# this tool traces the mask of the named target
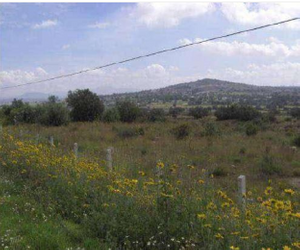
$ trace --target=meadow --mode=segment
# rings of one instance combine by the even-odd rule
[[[2,207],[1,216],[12,217],[21,222],[17,225],[1,222],[0,226],[1,234],[7,231],[19,240],[11,241],[2,238],[2,248],[15,249],[25,249],[26,245],[34,249],[194,249],[300,249],[300,211],[299,196],[300,155],[299,150],[291,144],[295,136],[299,133],[300,121],[278,117],[277,122],[260,125],[257,135],[246,135],[247,123],[235,121],[215,121],[215,117],[209,116],[199,120],[183,119],[169,119],[165,122],[152,123],[148,122],[127,124],[123,123],[71,123],[67,126],[55,127],[45,127],[38,125],[7,126],[3,130],[0,149],[0,163],[4,186],[8,191],[2,192],[1,203]],[[237,186],[237,177],[242,174],[246,176],[247,182],[246,205],[241,204],[238,199]],[[107,169],[106,148],[114,147],[113,160],[113,172]],[[183,126],[187,132],[181,139],[176,133]],[[79,147],[78,159],[74,156],[73,148],[75,141]],[[25,209],[27,203],[34,208],[36,218],[34,221],[32,212]],[[15,215],[9,211],[19,206],[20,215]],[[23,223],[27,220],[41,230],[32,231],[29,223]],[[54,136],[54,147],[49,144],[49,136]],[[46,217],[47,225],[42,224]]]

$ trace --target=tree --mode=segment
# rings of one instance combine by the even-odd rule
[[[135,103],[128,100],[124,100],[126,101],[121,101],[117,103],[117,108],[119,112],[120,116],[120,120],[123,122],[132,122],[136,120],[140,114],[140,109]]]
[[[155,108],[153,109],[151,109],[147,115],[147,120],[151,122],[161,122],[165,121],[165,113],[163,109]]]
[[[209,115],[210,110],[206,108],[198,107],[194,107],[196,108],[191,108],[189,111],[189,115],[193,116],[195,119],[199,119]]]
[[[48,126],[59,126],[66,125],[70,122],[69,112],[68,108],[62,103],[58,103],[58,98],[54,96],[50,96],[48,99],[48,102],[38,106],[38,113],[39,115],[38,122],[43,125]]]
[[[68,95],[67,100],[66,99],[68,105],[71,109],[70,115],[72,120],[75,121],[87,121],[91,122],[95,120],[100,118],[102,116],[104,109],[104,104],[96,94],[92,92],[88,89],[81,90],[77,89],[79,90],[73,91],[75,92],[69,91]]]
[[[117,108],[112,108],[105,110],[103,117],[103,121],[106,122],[116,122],[120,120],[120,116],[119,112]]]
[[[169,110],[169,116],[170,114],[173,118],[177,118],[178,115],[184,111],[184,108],[178,107],[171,107]]]

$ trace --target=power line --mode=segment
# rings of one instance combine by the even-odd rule
[[[36,84],[54,80],[73,76],[92,71],[98,70],[103,68],[110,67],[115,65],[122,64],[132,61],[137,60],[148,57],[154,56],[160,54],[177,50],[187,47],[196,45],[204,43],[211,41],[229,37],[240,34],[248,32],[250,32],[262,29],[273,26],[275,26],[294,21],[299,20],[300,18],[296,17],[297,18],[294,18],[261,26],[256,27],[224,35],[215,37],[208,39],[196,42],[194,42],[179,46],[154,52],[147,54],[134,57],[120,61],[111,63],[93,68],[79,71],[67,74],[56,76],[54,77],[41,80],[24,83],[12,86],[2,87],[0,89],[7,89],[20,87],[26,85]]]

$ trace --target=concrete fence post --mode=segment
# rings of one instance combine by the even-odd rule
[[[78,143],[74,143],[74,150],[75,158],[78,158]]]
[[[240,205],[241,203],[243,207],[245,207],[246,201],[246,179],[245,175],[240,175],[238,178],[238,193]]]
[[[39,134],[36,135],[35,144],[38,145],[39,143]]]
[[[51,146],[54,146],[54,140],[53,136],[50,136],[50,137],[49,141]]]
[[[107,164],[108,171],[112,171],[113,169],[113,161],[112,157],[113,149],[114,148],[111,147],[107,148],[106,152],[106,156]]]

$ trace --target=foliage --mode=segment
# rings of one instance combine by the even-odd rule
[[[153,108],[155,109],[151,109],[147,114],[147,120],[151,122],[164,122],[166,118],[165,117],[165,113],[163,109]]]
[[[300,135],[299,135],[295,137],[293,141],[293,144],[298,147],[300,147]]]
[[[58,99],[54,96],[50,96],[47,102],[43,104],[38,106],[37,108],[39,112],[38,122],[43,125],[48,126],[59,126],[66,125],[68,124],[70,119],[69,116],[69,111],[66,106],[62,103],[58,103]]]
[[[126,122],[130,123],[135,121],[138,117],[140,114],[140,109],[135,103],[128,100],[124,100],[126,101],[118,101],[116,105],[120,115],[120,119],[122,122]]]
[[[280,174],[282,173],[282,169],[274,159],[269,153],[266,153],[261,160],[260,164],[260,168],[262,173],[269,176],[272,175],[276,174]]]
[[[202,134],[204,136],[215,136],[220,135],[220,130],[215,122],[207,122],[204,126],[204,130]]]
[[[88,237],[104,244],[102,248],[93,247],[96,249],[197,249],[261,249],[265,248],[278,249],[286,249],[299,246],[300,233],[299,228],[299,192],[292,189],[283,188],[279,192],[275,192],[275,188],[270,183],[263,192],[256,193],[248,192],[246,197],[253,200],[241,207],[234,197],[215,186],[213,176],[208,177],[205,169],[199,171],[193,166],[189,165],[179,170],[176,165],[159,162],[154,166],[158,175],[147,175],[137,169],[132,169],[130,173],[125,169],[119,169],[109,172],[95,159],[83,157],[76,159],[73,153],[63,154],[60,149],[40,144],[36,146],[29,141],[21,141],[8,134],[3,134],[0,150],[0,163],[1,169],[23,188],[23,195],[29,195],[54,214],[60,215],[63,219],[62,223],[67,220],[78,226]]]
[[[258,111],[254,108],[250,106],[242,106],[236,104],[229,106],[225,107],[221,107],[216,110],[215,115],[216,116],[218,120],[228,120],[233,119],[243,121],[249,121],[259,117],[260,115],[259,111]]]
[[[291,116],[294,118],[300,119],[300,108],[293,108],[290,112]]]
[[[178,107],[171,107],[169,110],[169,116],[170,114],[173,118],[177,118],[179,114],[181,114],[184,110],[184,108]]]
[[[188,136],[189,136],[190,132],[190,126],[186,123],[184,124],[182,124],[177,126],[173,128],[171,132],[173,133],[177,140],[178,139],[180,140],[185,138]]]
[[[123,126],[116,128],[117,134],[117,135],[122,138],[128,138],[143,135],[145,134],[144,129],[141,127],[124,127]]]
[[[73,122],[74,121],[86,121],[90,122],[101,118],[102,115],[104,110],[104,105],[96,93],[91,92],[89,89],[86,89],[80,90],[79,89],[75,91],[69,91],[68,96],[66,100],[68,105],[71,109],[70,115]]]
[[[112,122],[116,122],[120,120],[120,115],[117,108],[109,108],[111,109],[106,109],[103,115],[103,121],[108,123]]]
[[[189,111],[189,115],[194,117],[195,119],[199,119],[209,115],[210,111],[208,108],[196,107],[195,108],[191,108]]]
[[[247,136],[252,136],[257,134],[258,130],[257,124],[256,126],[253,122],[250,122],[246,124],[246,131],[245,131]]]

